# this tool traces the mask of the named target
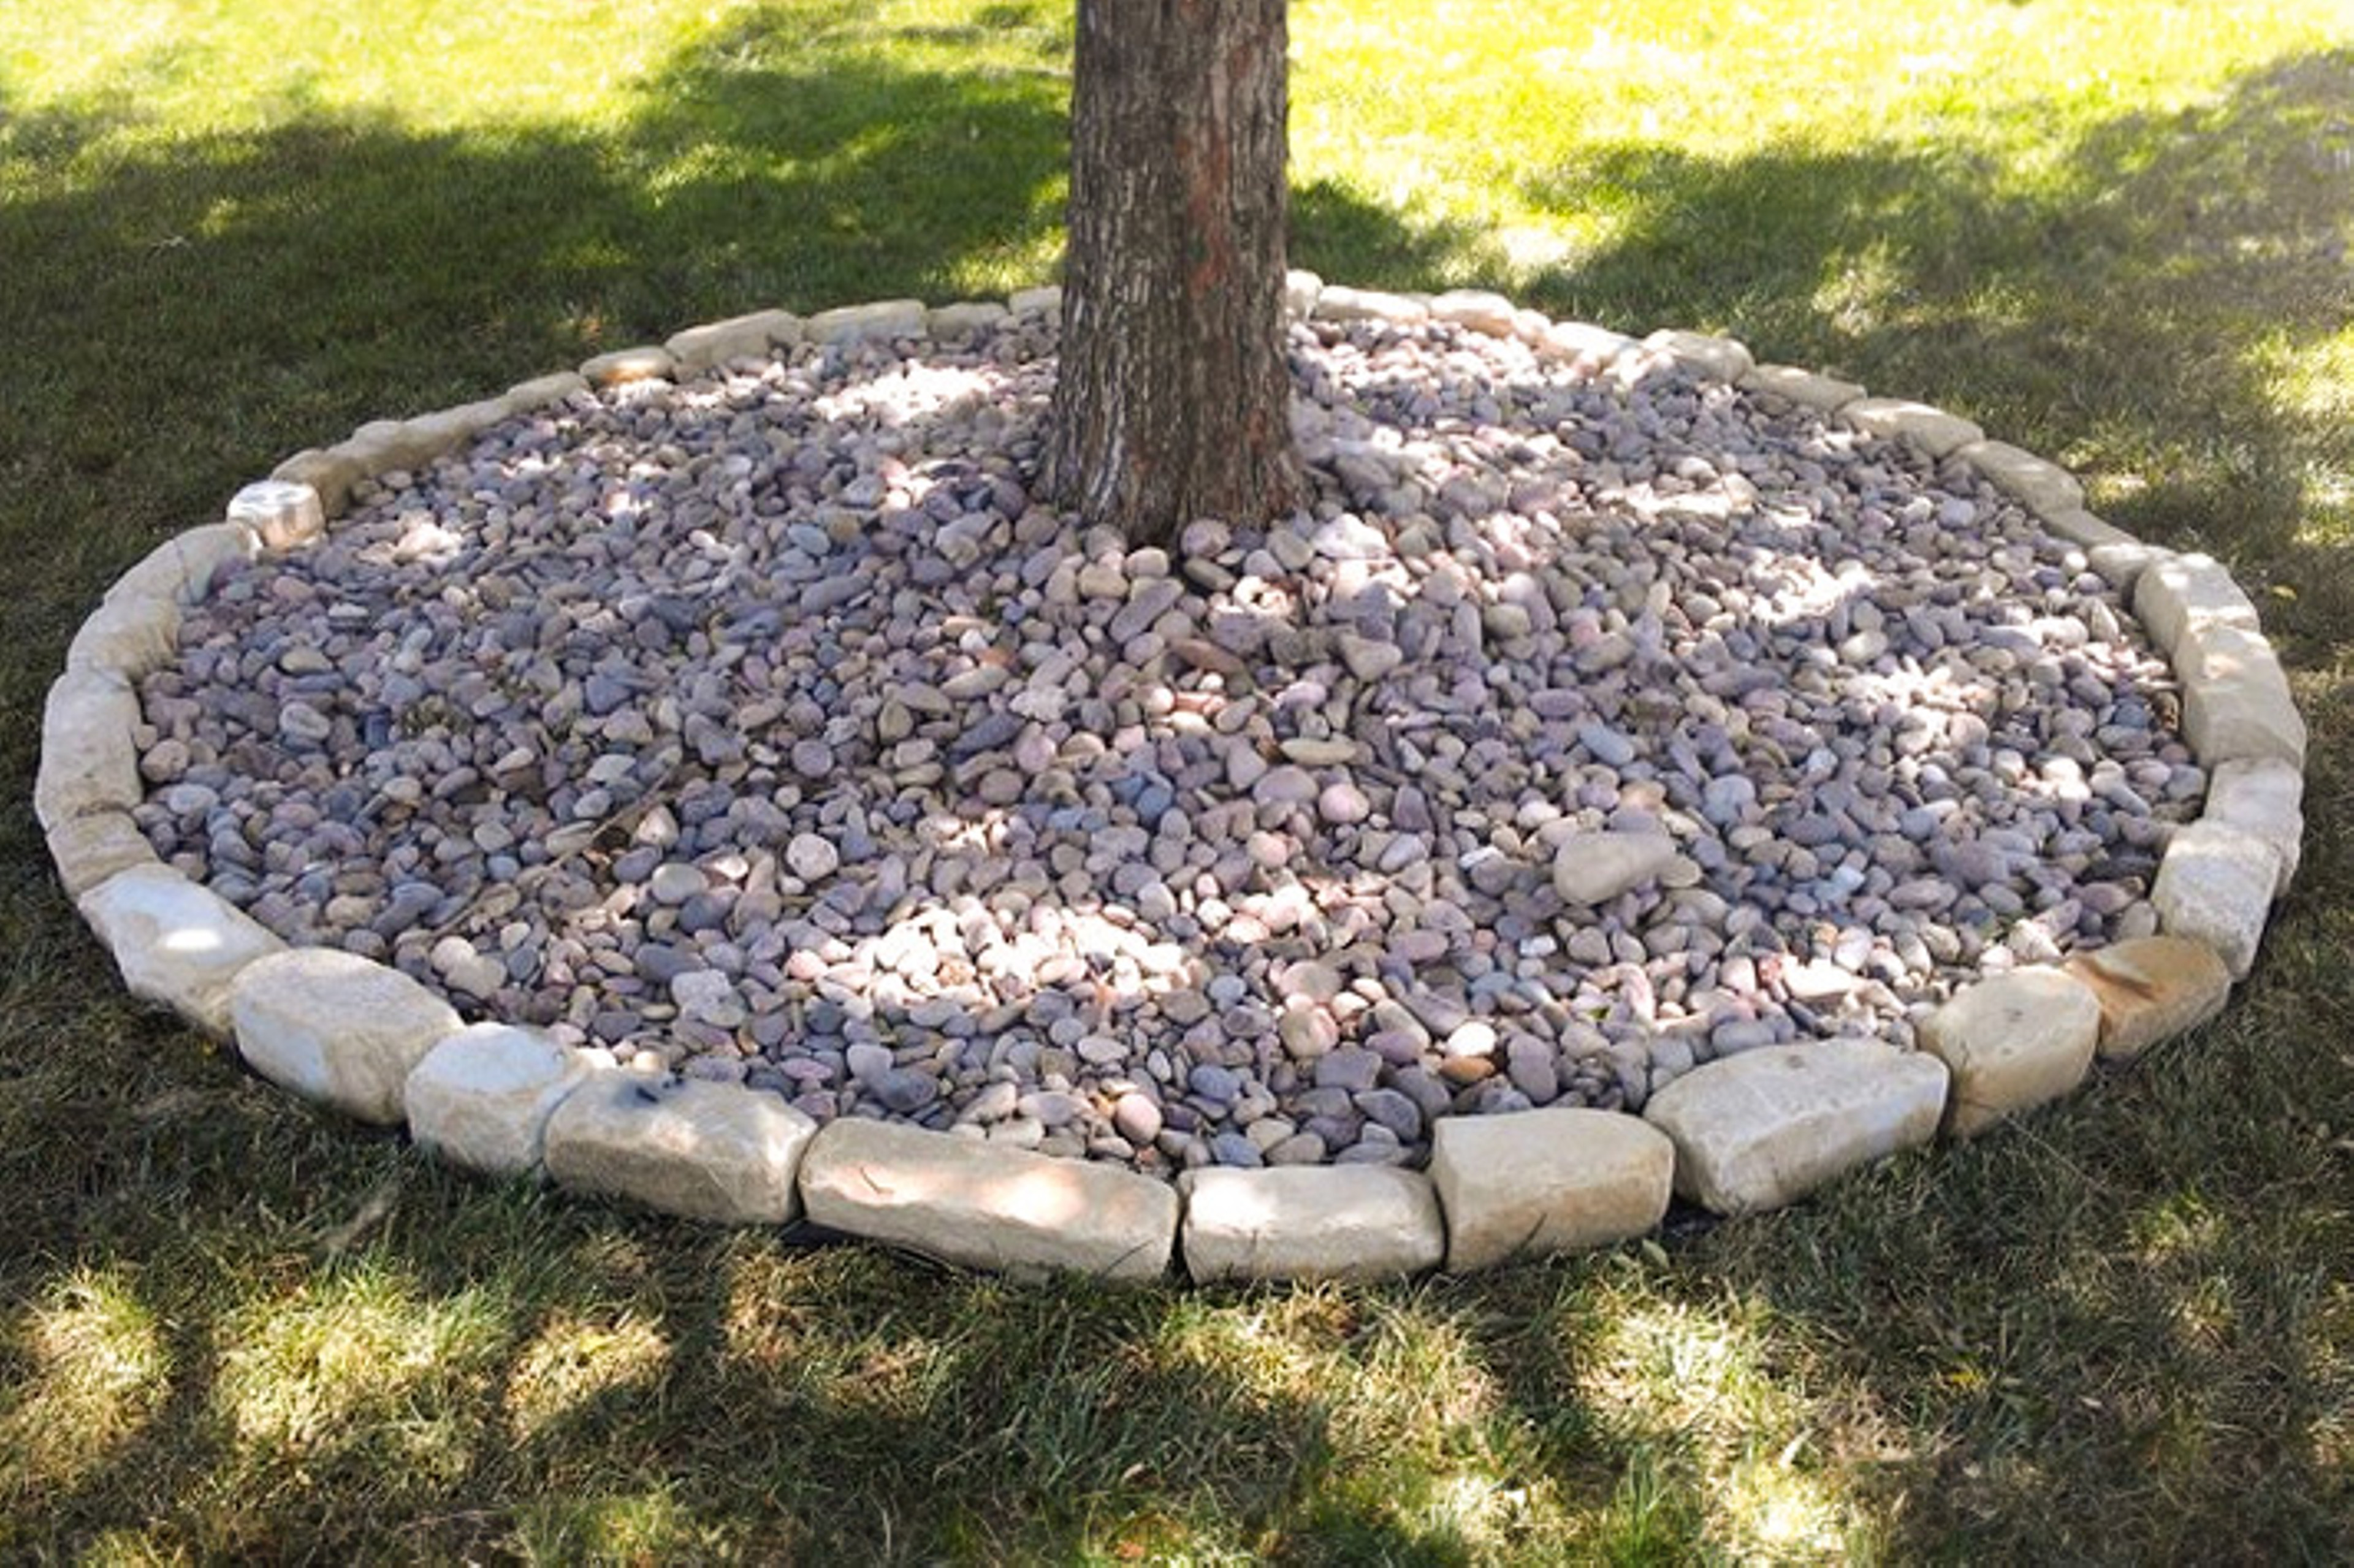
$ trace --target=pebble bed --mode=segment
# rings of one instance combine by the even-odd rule
[[[177,662],[143,679],[142,828],[163,858],[287,938],[383,959],[480,1015],[540,1024],[563,1042],[779,1094],[818,1120],[873,1115],[1161,1173],[1201,1164],[1422,1163],[1433,1118],[1558,1105],[1630,1109],[1695,1065],[1771,1044],[1863,1033],[1909,1044],[1915,1020],[1977,977],[2155,930],[2147,893],[2169,830],[2196,814],[2206,779],[2173,727],[2174,678],[2081,555],[1974,474],[1654,359],[1602,372],[1443,324],[1300,323],[1290,344],[1312,507],[1267,529],[1197,521],[1169,553],[1088,533],[1032,496],[1054,349],[1052,322],[1029,314],[948,343],[801,346],[679,381],[624,382],[503,423],[428,469],[366,481],[328,539],[228,576],[184,618]]]

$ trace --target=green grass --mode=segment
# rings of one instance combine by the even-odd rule
[[[2226,1019],[2018,1128],[1860,1174],[1797,1212],[1479,1279],[1373,1288],[1116,1295],[951,1276],[864,1250],[807,1251],[467,1182],[252,1083],[217,1049],[127,1001],[52,882],[27,810],[0,811],[0,1559],[1054,1562],[2346,1561],[2354,1538],[2354,27],[2336,1],[1628,5],[1300,0],[1294,12],[1295,260],[1339,280],[1411,288],[1480,283],[1624,328],[1692,324],[1956,410],[2079,469],[2116,522],[2225,556],[2262,597],[2315,728],[2306,871]],[[115,573],[286,454],[374,417],[458,402],[591,353],[747,309],[996,292],[1049,273],[1057,249],[1070,29],[1061,4],[540,0],[497,6],[60,0],[0,10],[0,534],[9,654],[0,662],[0,800],[28,796],[39,701],[74,624]]]

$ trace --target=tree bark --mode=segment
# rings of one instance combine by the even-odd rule
[[[1079,0],[1060,367],[1050,414],[1047,473],[1055,493],[1089,524],[1110,524],[1138,544],[1167,543],[1184,522],[1205,516],[1258,522],[1292,511],[1303,492],[1287,416],[1290,382],[1284,352],[1287,67],[1286,0]]]

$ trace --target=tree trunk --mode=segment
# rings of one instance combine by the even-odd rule
[[[1072,133],[1073,152],[1059,375],[1053,399],[1047,461],[1051,486],[1087,523],[1115,525],[1137,544],[1164,543],[1193,517],[1261,521],[1292,511],[1303,492],[1287,417],[1290,381],[1284,354],[1287,65],[1286,0],[1079,0]]]

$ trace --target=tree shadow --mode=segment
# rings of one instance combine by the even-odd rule
[[[2294,588],[2265,610],[2304,661],[2330,663],[2354,624],[2354,515],[2346,482],[2354,456],[2338,415],[2298,407],[2281,379],[2291,355],[2342,332],[2354,306],[2347,249],[2354,235],[2354,132],[2343,112],[2354,88],[2354,51],[2294,56],[2235,83],[2214,102],[2174,112],[2134,111],[2099,122],[2041,170],[2008,165],[1989,151],[1960,144],[1872,144],[1830,153],[1790,144],[1720,161],[1649,143],[1603,148],[1531,176],[1524,194],[1542,209],[1624,212],[1617,236],[1598,251],[1535,280],[1538,300],[1608,323],[1677,322],[1733,331],[1767,357],[1861,377],[1875,389],[1946,405],[2081,471],[2098,509],[2147,537],[2225,555],[2253,585]]]

